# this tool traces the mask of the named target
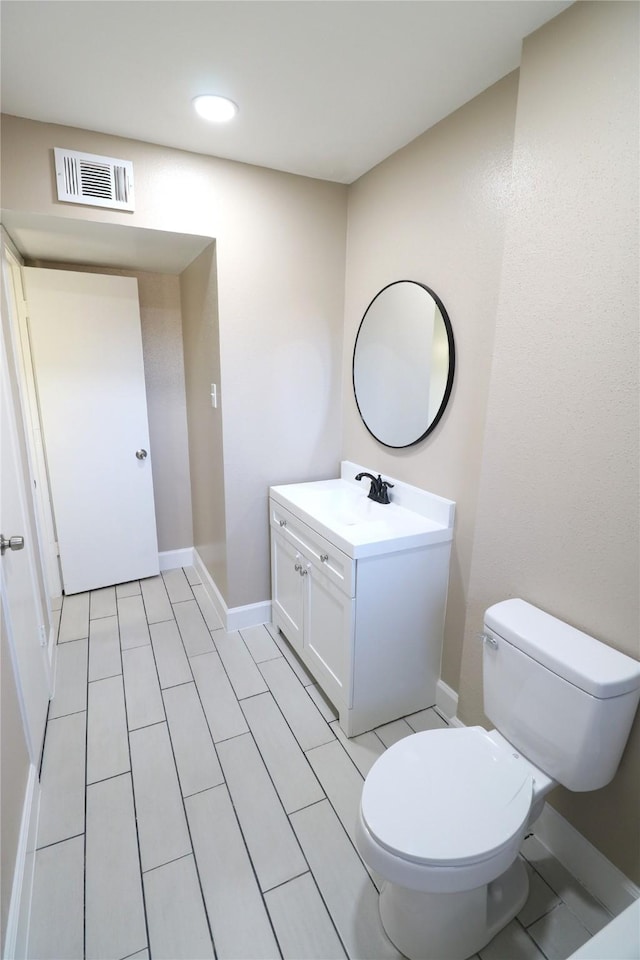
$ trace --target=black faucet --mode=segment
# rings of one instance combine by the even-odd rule
[[[379,474],[377,477],[367,472],[360,472],[354,479],[358,481],[366,477],[372,480],[368,497],[374,501],[381,504],[389,504],[390,500],[388,494],[388,488],[392,488],[394,484],[383,480]]]

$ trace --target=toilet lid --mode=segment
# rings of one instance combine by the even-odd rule
[[[428,731],[410,736],[394,744],[373,765],[364,784],[361,805],[363,821],[380,845],[403,858],[428,864],[460,866],[488,859],[510,843],[526,824],[531,805],[533,780],[517,761],[517,757],[496,745],[481,727]]]

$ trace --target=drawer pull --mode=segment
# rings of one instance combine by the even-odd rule
[[[282,527],[286,527],[287,523],[287,520],[285,519],[280,519],[279,521],[279,525]]]
[[[329,557],[329,555],[325,553],[326,554],[320,554],[320,560],[322,563],[326,563],[328,561]]]

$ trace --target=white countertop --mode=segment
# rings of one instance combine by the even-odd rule
[[[369,482],[366,478],[361,482],[345,479],[344,478],[274,486],[270,488],[270,495],[277,503],[296,514],[313,529],[351,557],[358,558],[451,541],[453,537],[453,504],[406,484],[398,484],[402,489],[389,491],[395,502],[388,504],[380,504],[368,499]],[[411,500],[412,509],[402,506],[397,500]],[[435,509],[429,509],[430,501],[438,501]],[[349,464],[355,474],[361,468]],[[442,504],[450,505],[451,509],[442,509]]]

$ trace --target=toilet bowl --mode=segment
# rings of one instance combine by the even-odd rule
[[[394,744],[375,763],[365,779],[356,829],[356,843],[363,860],[384,879],[379,898],[380,917],[388,937],[409,960],[465,960],[483,948],[520,910],[528,896],[528,876],[518,851],[527,830],[541,812],[546,795],[558,782],[575,791],[598,789],[613,779],[640,699],[640,664],[521,600],[507,600],[488,609],[485,615],[483,674],[485,714],[497,725],[491,732],[479,727],[444,729],[414,734]]]
[[[504,872],[516,857],[529,821],[534,793],[534,784],[529,764],[522,763],[516,753],[500,747],[482,727],[421,732],[397,742],[377,760],[366,779],[362,795],[358,828],[363,843],[369,846],[367,861],[385,877],[410,889],[448,893],[469,889],[491,881]]]
[[[402,953],[413,960],[457,960],[471,955],[488,942],[520,909],[528,896],[528,878],[518,852],[541,790],[536,788],[531,766],[501,739],[479,727],[421,732],[397,742],[376,761],[365,781],[356,832],[357,845],[365,861],[386,879],[380,898],[380,912],[386,932]],[[553,784],[542,774],[545,792]]]

